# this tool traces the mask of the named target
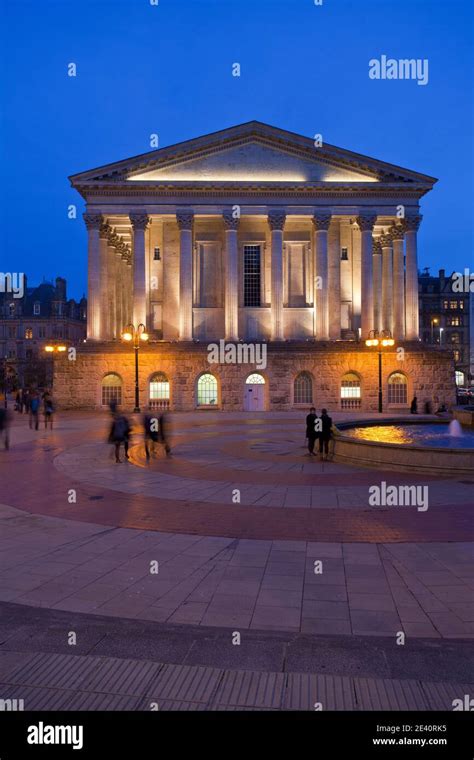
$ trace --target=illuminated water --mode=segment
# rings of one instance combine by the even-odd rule
[[[468,428],[461,428],[461,435],[450,435],[448,423],[434,424],[375,425],[363,427],[348,428],[341,430],[342,434],[363,440],[404,445],[424,446],[440,448],[461,448],[474,449],[474,431]]]

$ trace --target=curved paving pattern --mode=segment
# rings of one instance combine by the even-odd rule
[[[104,442],[106,419],[67,415],[54,433],[16,431],[17,443],[0,457],[4,501],[10,505],[1,510],[0,598],[22,604],[171,623],[289,631],[318,634],[396,636],[400,630],[413,637],[474,637],[472,546],[472,518],[466,501],[469,484],[430,480],[434,503],[427,512],[371,509],[362,500],[369,484],[376,482],[375,473],[311,461],[304,454],[301,427],[269,417],[252,425],[236,416],[209,417],[187,415],[177,419],[173,459],[158,459],[146,468],[138,438],[133,464],[115,465]],[[406,476],[378,473],[377,478],[400,484]],[[242,504],[233,504],[228,493],[241,486]],[[285,489],[285,497],[275,506],[277,489]],[[158,563],[159,573],[150,573],[151,563]],[[70,503],[71,488],[78,499]],[[267,490],[268,501],[257,488]]]

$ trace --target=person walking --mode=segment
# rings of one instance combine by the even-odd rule
[[[411,403],[410,410],[411,414],[417,414],[417,398],[415,395]]]
[[[46,430],[49,422],[50,429],[53,430],[53,417],[54,409],[53,400],[48,390],[44,395],[43,400],[44,414],[45,426]]]
[[[34,423],[35,430],[39,430],[39,419],[40,399],[39,395],[37,391],[33,391],[29,400],[29,427],[32,428]]]
[[[4,397],[0,395],[0,441],[3,437],[4,446],[5,450],[8,450],[10,445],[10,439],[9,432],[11,420],[10,412],[5,406]]]
[[[328,461],[329,447],[329,442],[331,438],[332,418],[328,414],[326,409],[322,409],[320,420],[321,420],[321,431],[319,435],[319,450],[321,461]]]
[[[150,406],[149,409],[145,414],[143,419],[144,431],[145,451],[147,462],[150,458],[150,447],[151,449],[151,454],[155,457],[155,445],[159,440],[159,420],[157,416],[152,414],[152,410]]]
[[[306,433],[308,453],[309,456],[316,456],[314,449],[315,444],[316,440],[319,436],[319,434],[316,430],[316,422],[317,418],[315,407],[311,407],[308,414],[306,418]]]
[[[171,455],[171,448],[169,444],[169,416],[163,411],[159,418],[159,424],[158,441],[162,444],[167,457]]]
[[[120,463],[120,448],[123,443],[124,447],[124,452],[126,460],[130,459],[128,454],[130,431],[130,425],[129,421],[125,415],[116,412],[113,417],[110,433],[108,438],[109,442],[114,444],[115,448],[115,459],[116,463]]]

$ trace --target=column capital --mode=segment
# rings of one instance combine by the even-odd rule
[[[382,247],[381,243],[380,238],[373,238],[373,242],[372,249],[373,254],[381,254],[382,252]]]
[[[396,241],[403,240],[404,236],[404,224],[393,224],[390,229],[388,233],[392,239],[392,241]]]
[[[114,247],[118,247],[121,241],[121,239],[119,235],[111,228],[109,228],[108,237],[108,242],[109,246]]]
[[[380,235],[379,240],[382,249],[392,247],[392,238],[389,232],[387,232]]]
[[[180,230],[191,230],[193,225],[194,216],[194,212],[186,209],[181,210],[176,210],[176,216],[177,222]]]
[[[377,218],[377,214],[371,211],[363,211],[365,212],[360,212],[356,219],[357,224],[361,232],[364,231],[368,231],[372,232]]]
[[[277,230],[282,231],[284,227],[286,219],[286,212],[283,210],[273,210],[268,213],[268,223],[272,231]]]
[[[151,221],[149,216],[144,212],[130,212],[129,217],[134,231],[145,231]]]
[[[404,220],[404,225],[405,231],[417,231],[421,223],[422,219],[422,214],[416,214],[414,215],[406,216]]]
[[[99,232],[99,237],[102,239],[108,239],[111,231],[111,227],[107,224],[105,223],[100,225]]]
[[[234,217],[233,212],[231,211],[224,211],[222,216],[224,225],[227,230],[237,230],[239,226],[240,221],[240,217]]]
[[[99,230],[102,224],[103,220],[102,214],[93,213],[85,212],[83,216],[84,221],[88,230]]]
[[[332,218],[332,214],[327,212],[322,211],[318,211],[313,214],[312,220],[314,227],[315,231],[328,231]]]

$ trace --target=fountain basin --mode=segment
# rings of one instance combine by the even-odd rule
[[[460,437],[448,436],[448,421],[430,418],[414,420],[413,416],[405,418],[392,418],[381,420],[367,420],[338,423],[339,434],[334,438],[334,459],[342,463],[384,470],[395,470],[457,478],[462,477],[471,477],[474,485],[474,431],[464,428]]]

